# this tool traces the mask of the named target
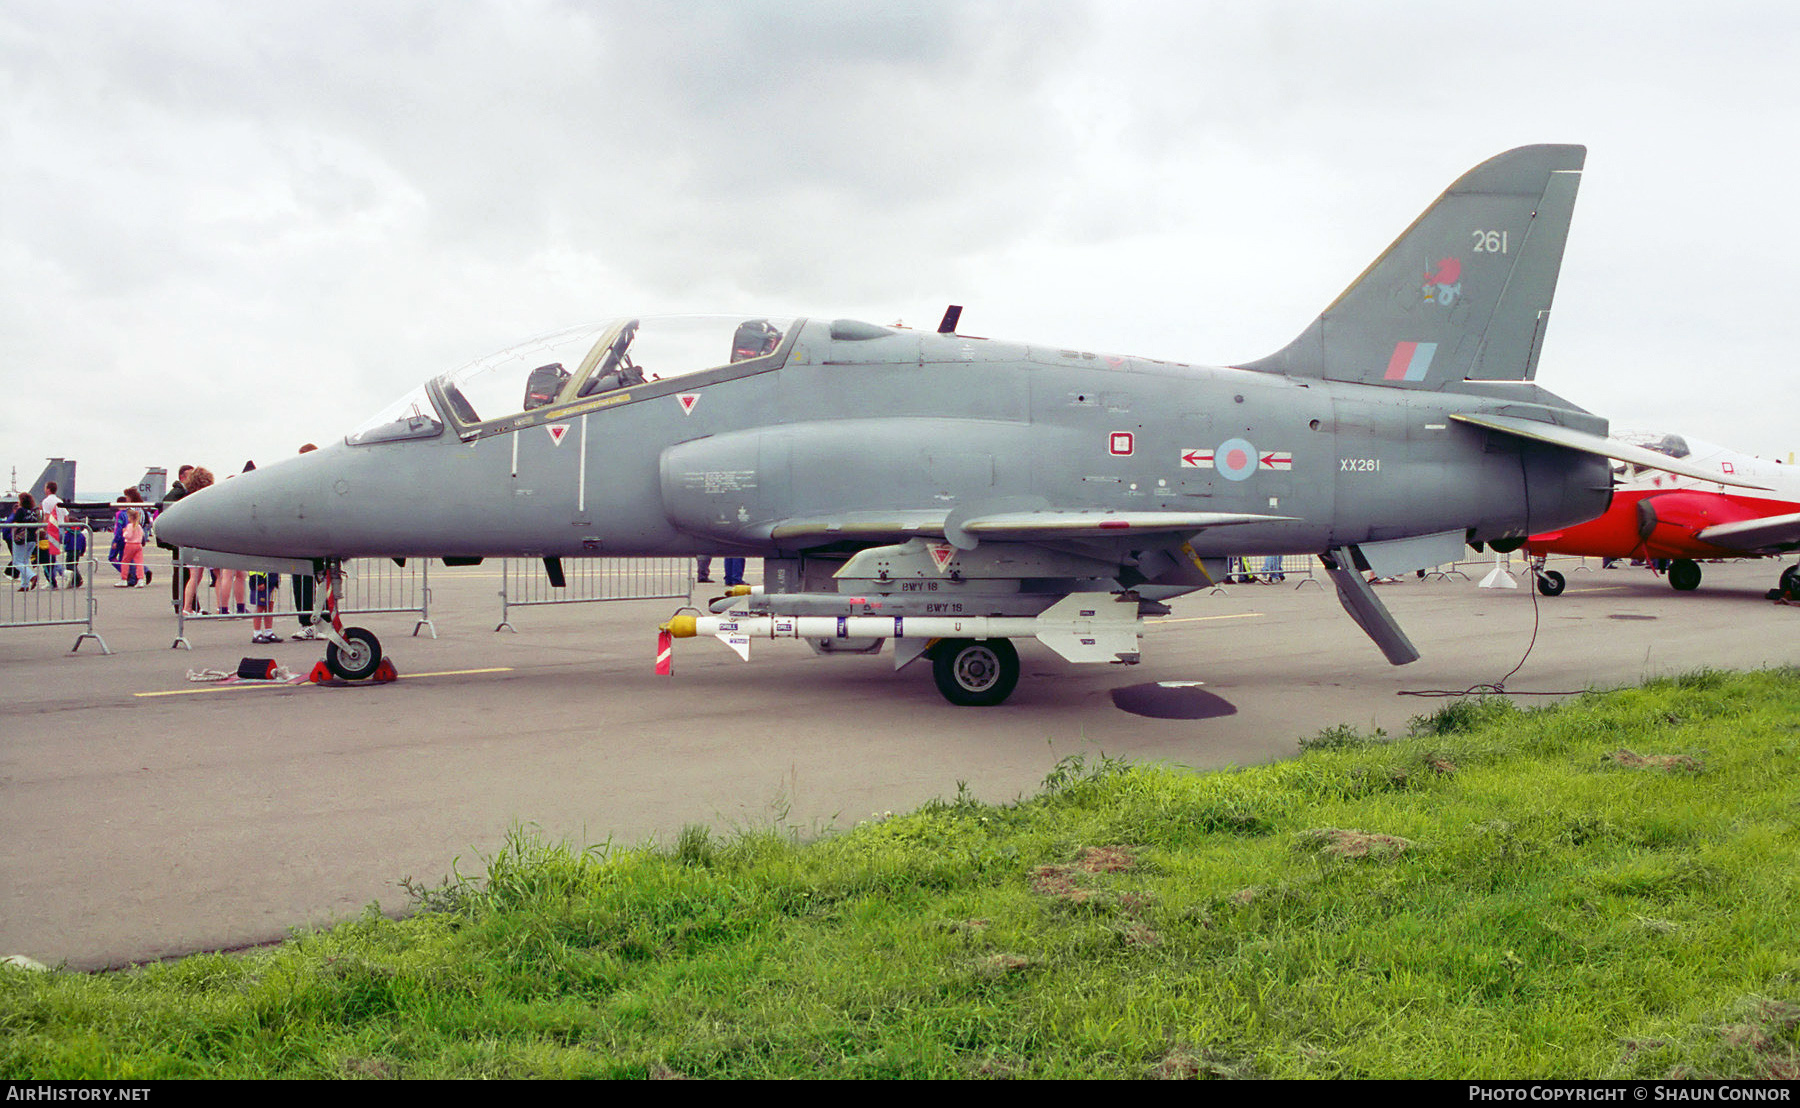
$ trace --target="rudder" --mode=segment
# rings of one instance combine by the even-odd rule
[[[1534,376],[1561,262],[1586,149],[1577,145],[1534,145],[1507,151],[1472,169],[1450,187],[1296,339],[1280,351],[1241,368],[1299,376],[1430,390],[1453,389],[1464,380],[1530,381]]]

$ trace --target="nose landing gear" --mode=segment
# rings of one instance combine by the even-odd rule
[[[341,592],[343,574],[341,560],[331,559],[326,561],[323,574],[325,587],[317,591],[318,598],[313,615],[313,626],[325,628],[323,636],[327,641],[324,665],[331,674],[345,681],[392,680],[394,675],[391,664],[385,666],[379,641],[373,633],[362,627],[344,627],[339,612],[338,598]],[[380,676],[384,669],[387,677]]]

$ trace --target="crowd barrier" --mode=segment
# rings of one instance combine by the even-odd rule
[[[176,604],[176,637],[170,648],[192,649],[186,635],[186,623],[252,619],[258,616],[269,616],[280,625],[276,632],[290,638],[298,623],[302,605],[295,602],[294,574],[269,574],[277,580],[265,608],[259,609],[252,598],[248,572],[214,570],[204,566],[186,566],[178,561],[174,563],[175,578],[185,586],[188,569],[201,575],[194,600],[201,611],[197,614]],[[345,563],[338,603],[339,615],[382,613],[417,613],[413,636],[423,630],[437,638],[430,614],[429,559],[411,559],[403,566],[391,559],[356,559]],[[244,580],[228,579],[228,594],[221,600],[215,582],[229,571]],[[312,589],[322,593],[324,582],[315,582]],[[309,616],[313,608],[308,604],[303,611]]]
[[[512,621],[514,608],[624,600],[688,598],[697,584],[694,558],[561,558],[561,585],[557,585],[542,559],[501,559],[501,618],[495,630],[517,630]],[[45,524],[0,524],[6,543],[6,584],[0,600],[0,629],[53,626],[81,626],[71,652],[91,638],[106,655],[112,652],[96,628],[98,605],[94,587],[116,582],[117,572],[100,558],[108,535],[95,536],[86,524],[63,525],[79,554],[68,554],[53,566],[26,561],[28,575],[36,579],[48,569],[56,570],[57,588],[42,582],[22,590],[11,555],[11,541],[15,527],[41,534]],[[430,559],[413,559],[403,566],[390,559],[360,559],[345,563],[339,614],[417,613],[413,635],[425,631],[437,638],[431,615]],[[246,579],[242,594],[234,590],[221,610],[211,568],[194,566],[201,575],[196,597],[202,613],[185,612],[175,603],[176,633],[171,648],[193,649],[187,637],[188,622],[247,621],[258,615],[270,616],[282,636],[291,638],[313,608],[296,604],[292,575],[281,574],[265,611],[257,611]],[[1279,559],[1279,570],[1271,573],[1263,556],[1230,560],[1228,583],[1319,585],[1321,565],[1315,555],[1286,555]],[[1530,587],[1529,559],[1524,555],[1470,554],[1470,558],[1425,569],[1416,575],[1428,580],[1484,580],[1497,566]],[[1601,568],[1599,558],[1557,558],[1557,567],[1566,574]],[[172,576],[182,582],[187,567],[175,561]],[[168,589],[159,568],[154,588]]]
[[[1284,584],[1290,581],[1298,588],[1308,583],[1320,584],[1316,575],[1321,566],[1315,555],[1285,555],[1279,557],[1278,568],[1270,569],[1267,556],[1254,556],[1228,559],[1229,570],[1227,578],[1219,585],[1212,586],[1216,590],[1223,584],[1243,583],[1264,584]]]
[[[39,550],[49,525],[42,523],[10,523],[0,526],[6,548],[4,601],[0,601],[0,628],[60,626],[84,626],[70,651],[78,651],[83,642],[92,638],[106,655],[112,653],[94,626],[97,567],[92,532],[86,524],[64,523],[59,527],[63,552],[55,561],[37,561],[48,554]],[[23,547],[21,559],[14,556],[15,544]]]
[[[494,630],[518,630],[511,623],[512,608],[625,600],[688,598],[697,583],[694,558],[628,558],[594,557],[559,559],[562,583],[558,586],[543,559],[504,559],[502,563],[501,620]]]

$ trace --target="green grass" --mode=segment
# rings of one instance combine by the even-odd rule
[[[1225,774],[1068,759],[1034,799],[996,807],[961,796],[806,844],[777,829],[720,836],[691,825],[665,848],[563,848],[516,832],[479,880],[412,888],[418,911],[399,923],[376,913],[265,951],[199,957],[112,974],[0,972],[0,1077],[1401,1077],[1800,1077],[1800,672],[1702,673],[1529,712],[1497,699],[1454,703],[1395,739],[1337,727],[1307,742],[1296,761]]]

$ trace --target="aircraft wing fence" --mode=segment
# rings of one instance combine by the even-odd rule
[[[518,607],[628,600],[687,598],[697,583],[694,558],[640,557],[560,558],[562,586],[553,583],[551,570],[541,559],[503,559],[501,596],[502,606],[501,620],[495,630],[512,630],[511,609]]]
[[[0,628],[59,626],[84,626],[70,651],[78,651],[84,640],[93,639],[104,653],[112,653],[94,627],[96,559],[91,528],[84,523],[62,523],[53,531],[48,523],[8,523],[0,527],[7,550],[5,600],[0,602]]]

